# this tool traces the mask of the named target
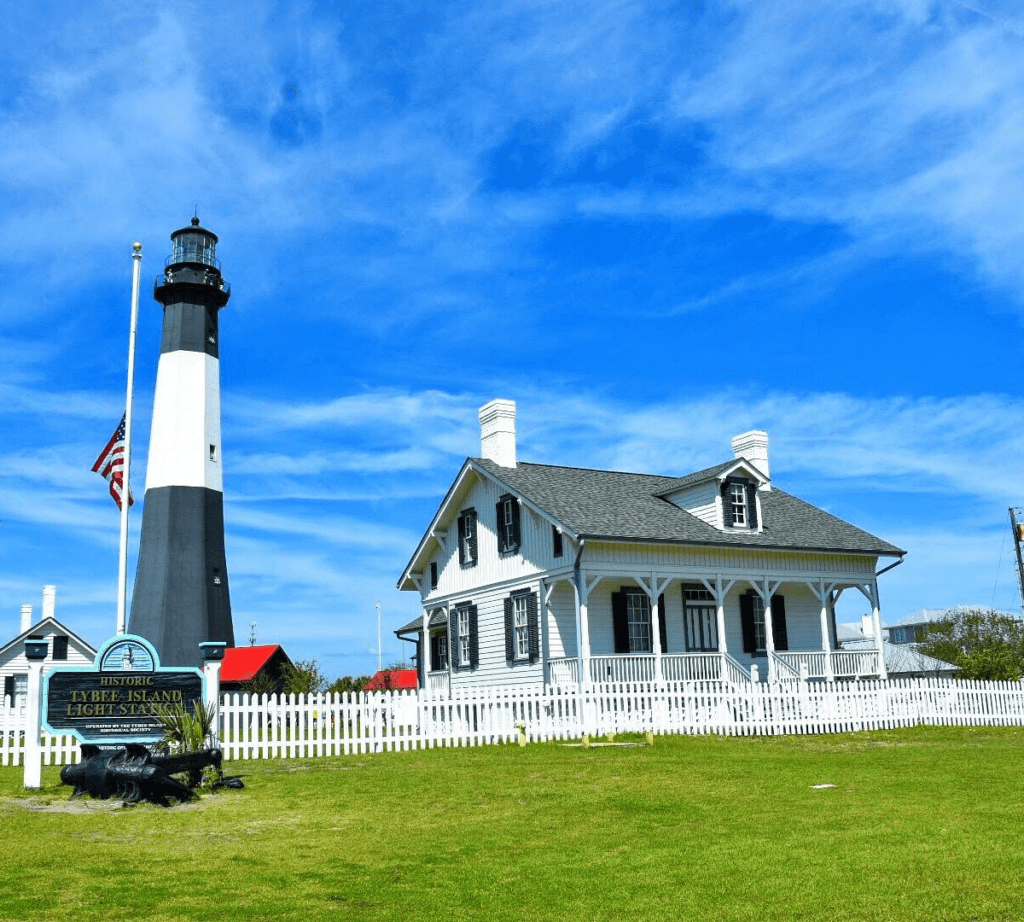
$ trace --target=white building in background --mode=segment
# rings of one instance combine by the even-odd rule
[[[481,457],[466,459],[398,581],[399,589],[420,593],[423,615],[395,632],[416,644],[420,686],[438,690],[473,685],[571,684],[662,679],[781,680],[807,674],[814,679],[885,675],[877,576],[903,559],[903,550],[782,491],[771,481],[767,432],[746,432],[732,439],[733,457],[686,476],[627,473],[524,463],[517,459],[514,402],[497,399],[480,409]],[[873,650],[842,651],[836,635],[835,602],[848,589],[864,594],[872,613]]]
[[[23,707],[27,695],[28,663],[25,653],[25,641],[30,638],[46,640],[48,647],[47,657],[43,665],[43,674],[55,665],[93,665],[97,650],[55,619],[56,586],[48,585],[43,588],[42,619],[33,624],[33,609],[31,605],[22,605],[19,634],[0,648],[0,676],[3,706]]]
[[[944,609],[922,609],[894,622],[885,625],[883,629],[887,633],[889,642],[893,644],[914,644],[924,641],[928,628],[938,622],[949,620],[964,612],[973,611],[992,611],[997,615],[1019,622],[1024,620],[1019,612],[999,611],[982,606],[959,605]]]

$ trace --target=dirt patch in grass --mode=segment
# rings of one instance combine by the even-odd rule
[[[77,814],[101,814],[123,809],[150,808],[180,812],[197,810],[209,806],[211,801],[217,801],[222,795],[212,794],[193,801],[175,803],[166,808],[144,803],[134,804],[113,798],[104,800],[87,797],[77,798],[55,798],[47,796],[27,795],[20,797],[0,797],[0,815],[18,810],[40,813]]]

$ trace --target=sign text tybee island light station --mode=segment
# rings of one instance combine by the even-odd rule
[[[60,667],[52,669],[44,678],[43,705],[43,723],[50,734],[71,733],[82,742],[100,743],[153,742],[163,737],[160,715],[167,708],[182,707],[191,712],[204,701],[203,674],[196,668],[162,668],[154,647],[144,638],[132,635],[120,635],[109,640],[98,652],[94,667]]]

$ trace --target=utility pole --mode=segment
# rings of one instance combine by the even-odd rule
[[[1024,518],[1020,507],[1010,507],[1009,512],[1018,568],[1018,583],[1021,599],[1021,606],[1024,611],[1024,559],[1022,555],[1021,545],[1024,540],[1024,522],[1019,521],[1018,517]]]
[[[381,605],[378,600],[375,605],[377,620],[377,642],[378,664],[378,673],[382,670],[381,632]]]

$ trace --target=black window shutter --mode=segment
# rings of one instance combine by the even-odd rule
[[[464,552],[466,519],[466,515],[462,514],[458,518],[457,522],[459,559],[460,565],[464,565],[466,561]]]
[[[626,596],[625,590],[611,594],[612,605],[613,629],[616,654],[630,653]]]
[[[725,481],[721,486],[721,490],[723,517],[723,522],[724,526],[729,527],[734,524],[733,510],[730,492],[730,481]]]
[[[468,543],[470,548],[471,558],[471,563],[474,567],[478,559],[478,549],[477,545],[478,533],[475,510],[467,514],[471,521],[471,531],[470,538]]]
[[[10,704],[14,705],[14,683],[15,681],[14,676],[6,676],[4,680],[4,697],[10,699]]]
[[[62,660],[66,661],[68,658],[68,636],[55,635],[53,641],[53,651],[52,655],[54,660]]]
[[[452,608],[449,614],[449,654],[452,666],[457,668],[460,664],[459,656],[460,652],[460,647],[458,631],[458,609]]]
[[[659,634],[662,653],[667,652],[667,628],[665,606],[665,596],[662,592],[658,599],[659,621]]]
[[[499,553],[506,553],[509,549],[507,538],[507,534],[504,518],[504,509],[505,499],[504,497],[496,503],[496,515],[495,520],[498,543],[498,549]]]
[[[553,557],[558,558],[562,557],[564,552],[563,547],[563,538],[562,534],[557,527],[552,526],[552,535]]]
[[[747,506],[749,527],[755,530],[758,526],[756,498],[756,486],[751,483],[746,484]]]
[[[740,613],[744,652],[751,653],[756,653],[756,638],[754,624],[753,597],[752,593],[748,591],[740,595]]]
[[[512,525],[512,543],[509,550],[518,550],[521,546],[520,506],[517,499],[511,498]]]
[[[540,659],[540,638],[538,606],[538,597],[536,593],[531,593],[527,599],[528,641],[530,663],[537,663]]]
[[[430,585],[431,589],[436,589],[438,584],[438,570],[437,561],[430,563]]]
[[[426,683],[426,675],[429,668],[426,659],[431,650],[431,644],[421,635],[416,642],[416,655],[418,686],[425,689]]]
[[[506,660],[511,661],[515,659],[514,613],[514,605],[512,597],[505,597],[504,602],[505,630],[505,644]]]
[[[780,595],[774,595],[771,600],[771,606],[772,626],[775,649],[782,651],[788,650],[788,636],[786,622],[784,597]]]
[[[470,642],[470,661],[469,665],[474,668],[478,666],[479,662],[479,648],[478,631],[477,606],[471,604],[468,608],[469,612]]]

